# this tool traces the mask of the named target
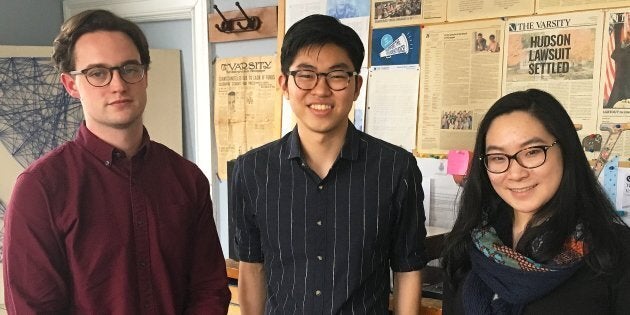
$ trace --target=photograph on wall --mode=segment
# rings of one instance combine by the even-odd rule
[[[374,28],[388,27],[416,24],[421,24],[422,13],[421,6],[422,5],[421,0],[405,0],[401,1],[385,0],[373,0],[371,9],[373,13],[372,14],[372,24]]]
[[[477,31],[473,33],[474,48],[474,52],[490,52],[497,53],[501,51],[500,46],[501,48],[500,40],[495,33],[499,33],[497,32],[488,34],[484,34],[483,31]]]
[[[410,25],[417,25],[421,24],[442,22],[446,21],[446,1],[434,0],[372,0],[371,4],[372,18],[372,22],[373,28],[379,28]]]
[[[603,102],[602,104],[604,109],[615,108],[621,108],[630,110],[630,12],[609,12],[607,15],[606,35],[604,39],[603,64],[603,80],[604,86],[602,98]]]
[[[607,11],[605,17],[603,36],[603,43],[600,88],[600,123],[613,124],[630,123],[630,8],[624,8]],[[624,131],[618,140],[613,150],[613,154],[626,156],[630,156],[630,131]],[[605,140],[607,136],[605,131],[602,136]]]
[[[253,56],[255,57],[218,58],[215,63],[214,116],[215,132],[218,154],[218,172],[221,181],[227,178],[227,162],[252,149],[279,138],[281,125],[280,116],[281,107],[276,79],[276,58],[272,56]]]
[[[559,100],[567,110],[575,124],[581,124],[583,129],[577,132],[582,138],[600,131],[597,125],[598,109],[594,104],[598,104],[603,21],[603,15],[600,10],[583,12],[532,17],[508,20],[506,30],[507,39],[505,47],[507,51],[504,69],[504,94],[530,88],[536,88],[547,91]]]
[[[377,66],[419,64],[420,44],[420,26],[409,26],[407,27],[400,27],[380,29],[374,29],[372,34],[371,57],[371,66]]]

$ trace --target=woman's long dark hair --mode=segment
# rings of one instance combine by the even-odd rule
[[[442,263],[449,281],[456,286],[470,267],[468,252],[471,242],[470,231],[482,224],[482,212],[488,211],[490,216],[503,209],[497,209],[498,205],[505,204],[493,189],[483,163],[478,157],[485,154],[486,136],[491,123],[499,116],[518,111],[526,112],[541,122],[545,128],[558,142],[563,158],[563,174],[557,193],[532,218],[519,243],[519,251],[521,243],[544,233],[546,246],[532,258],[540,262],[550,259],[560,252],[565,241],[575,230],[577,223],[583,223],[588,251],[585,261],[594,270],[599,273],[610,273],[621,257],[617,250],[622,245],[615,233],[616,226],[625,225],[599,184],[588,162],[574,126],[568,114],[561,104],[551,94],[535,89],[507,94],[498,100],[489,110],[479,125],[471,167],[460,199],[458,215],[453,227],[446,240]],[[544,221],[543,228],[529,228]],[[527,256],[533,253],[522,253]]]

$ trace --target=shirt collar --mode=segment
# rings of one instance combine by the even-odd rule
[[[340,158],[351,160],[356,160],[359,154],[360,136],[360,131],[357,130],[353,124],[349,120],[345,140],[345,141],[340,153]],[[289,149],[286,159],[302,158],[301,148],[297,124],[289,135],[288,141]]]
[[[85,148],[100,160],[106,164],[111,164],[113,160],[125,158],[125,153],[100,139],[87,128],[84,121],[80,126],[74,141]],[[150,138],[147,130],[143,126],[143,131],[142,142],[139,150],[136,155],[143,158],[146,158],[148,149],[150,145]]]

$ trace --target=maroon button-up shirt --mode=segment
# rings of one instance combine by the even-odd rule
[[[56,149],[32,164],[18,178],[8,205],[5,221],[4,260],[5,303],[10,314],[226,314],[230,296],[227,284],[225,263],[213,219],[208,180],[196,166],[161,144],[150,141],[145,129],[142,149],[132,159],[126,159],[124,153],[105,143],[89,131],[83,123],[75,140]]]

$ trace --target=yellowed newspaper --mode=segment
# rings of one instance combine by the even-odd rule
[[[277,87],[275,69],[276,58],[272,56],[261,56],[257,57],[225,58],[217,59],[215,65],[214,114],[215,132],[218,151],[218,174],[220,179],[226,179],[227,171],[226,162],[249,150],[279,138],[281,124],[280,120],[281,104],[277,96]]]
[[[446,25],[430,25],[423,28],[421,51],[421,86],[417,132],[416,153],[420,155],[428,153],[443,153],[451,149],[473,149],[476,131],[479,122],[489,107],[501,96],[501,74],[503,54],[503,38],[504,22],[499,19],[476,22],[471,22]],[[480,39],[484,39],[482,45]]]
[[[476,19],[499,18],[509,16],[530,15],[534,14],[535,0],[449,0],[448,2],[447,17],[448,21],[464,21]]]
[[[507,54],[504,71],[504,94],[530,88],[537,88],[549,92],[561,102],[571,116],[574,124],[582,124],[582,129],[577,133],[582,137],[598,132],[597,123],[598,110],[597,112],[600,69],[602,39],[603,15],[602,11],[585,11],[587,12],[541,16],[508,20],[506,29],[507,41]]]
[[[630,6],[630,0],[536,0],[536,13],[543,14],[550,13],[571,12],[569,11],[586,10]]]

